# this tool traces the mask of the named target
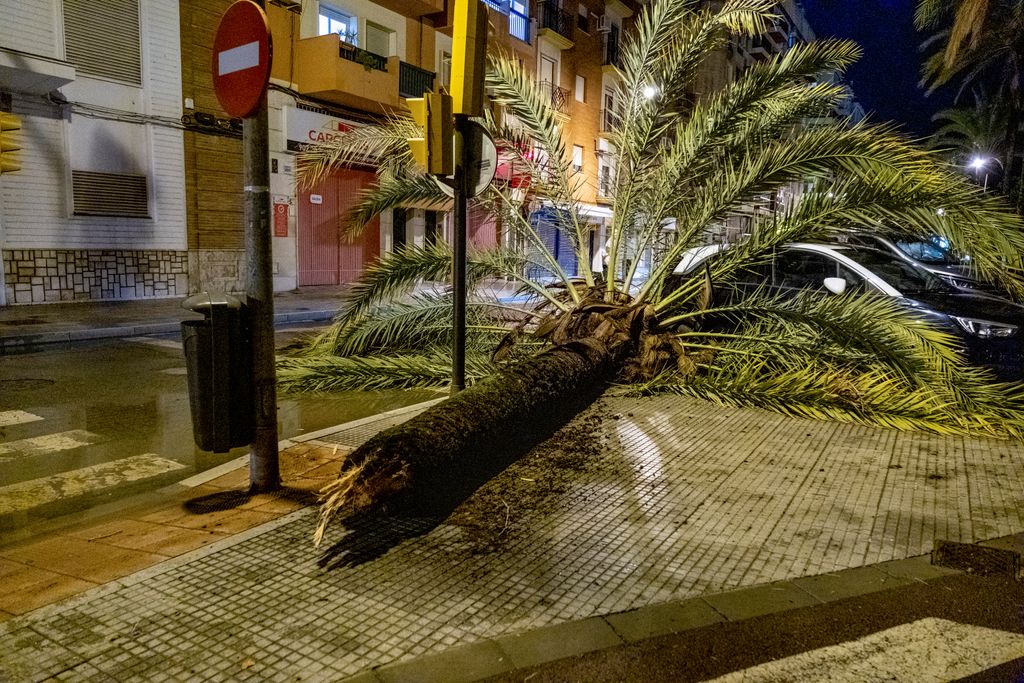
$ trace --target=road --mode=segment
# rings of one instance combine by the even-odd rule
[[[214,456],[194,448],[181,344],[177,334],[80,342],[72,345],[39,347],[15,354],[0,356],[0,540],[24,536],[28,527],[40,520],[76,512],[121,496],[158,488],[247,453],[245,448]],[[344,392],[327,396],[279,396],[279,438],[284,439],[435,397],[433,392],[376,392]],[[316,329],[294,326],[277,329],[276,342],[279,348]]]
[[[562,660],[488,679],[488,683],[642,682],[647,683],[701,681],[740,683],[903,681],[917,683],[950,681],[1003,682],[1024,680],[1024,629],[1022,618],[1024,587],[1017,579],[962,574],[855,597],[734,622],[724,622]]]

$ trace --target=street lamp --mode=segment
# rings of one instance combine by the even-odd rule
[[[974,170],[975,174],[979,174],[983,168],[985,171],[983,182],[983,191],[987,191],[988,170],[987,166],[990,161],[999,161],[992,158],[987,158],[976,156],[970,160],[969,167]]]

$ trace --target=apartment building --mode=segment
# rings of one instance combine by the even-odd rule
[[[0,305],[184,295],[188,289],[180,93],[181,58],[177,2],[159,0],[0,0],[0,109],[21,118],[21,171],[0,175],[0,244],[3,284]]]
[[[213,38],[221,16],[233,0],[0,0],[5,20],[0,26],[0,107],[24,117],[23,171],[0,178],[0,236],[7,303],[179,296],[204,289],[238,292],[244,290],[241,121],[228,118],[214,96],[211,73]],[[450,84],[453,0],[267,0],[274,54],[269,97],[274,289],[352,282],[377,257],[402,244],[451,239],[449,217],[442,207],[412,206],[385,212],[351,242],[340,235],[340,218],[374,178],[374,167],[340,168],[316,187],[297,190],[295,155],[305,145],[406,110],[404,99]],[[617,74],[622,39],[640,5],[634,0],[483,0],[488,7],[489,49],[512,56],[537,75],[557,111],[574,167],[582,174],[579,199],[590,228],[591,254],[600,250],[611,215],[609,196],[615,170],[608,134],[619,112]],[[766,35],[732,44],[703,69],[693,96],[720,86],[753,62],[814,36],[795,1],[784,0],[777,25]],[[558,208],[541,204],[530,218],[568,273],[576,271],[575,255],[556,230]],[[484,215],[471,215],[470,243],[483,247],[509,242],[511,235]],[[518,183],[513,163],[500,152],[496,183]],[[729,225],[726,237],[744,228]]]

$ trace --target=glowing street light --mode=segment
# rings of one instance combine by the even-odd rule
[[[999,160],[995,158],[988,158],[979,156],[975,156],[970,161],[968,165],[976,174],[980,174],[984,168],[983,191],[987,191],[988,169],[989,163],[993,161],[999,163]]]
[[[654,85],[647,85],[642,89],[642,93],[645,98],[649,99],[653,99],[658,95],[659,89]]]

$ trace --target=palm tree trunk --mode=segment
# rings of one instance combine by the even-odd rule
[[[413,513],[421,515],[447,514],[478,487],[549,436],[597,398],[624,363],[628,346],[620,343],[612,347],[597,339],[587,338],[562,344],[505,370],[435,406],[403,424],[381,432],[351,454],[343,466],[340,478],[324,491],[330,496],[323,506],[318,541],[325,526],[337,512],[368,511]]]

